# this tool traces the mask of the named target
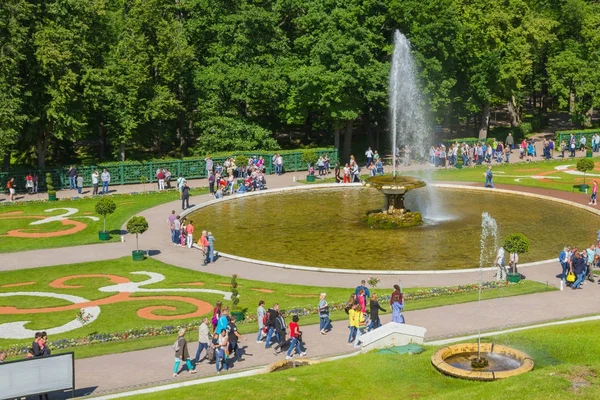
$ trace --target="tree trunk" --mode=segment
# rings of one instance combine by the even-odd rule
[[[46,158],[48,151],[48,134],[44,131],[40,131],[37,137],[35,150],[38,160],[38,169],[44,169],[46,165]]]
[[[180,156],[181,158],[185,157],[186,149],[186,143],[185,134],[183,133],[183,129],[181,121],[177,123],[176,132],[176,136],[179,141],[179,146]],[[191,126],[191,122],[190,120],[190,124]]]
[[[105,123],[101,120],[99,123],[98,127],[99,131],[99,141],[98,156],[101,161],[105,161],[106,143],[107,139],[106,130],[104,124]]]
[[[589,127],[588,128],[592,126],[592,119],[594,111],[593,105],[591,105],[589,109],[586,111],[585,116],[585,121],[584,123],[585,127]]]
[[[516,99],[513,95],[512,99],[507,101],[507,106],[509,114],[511,127],[515,128],[519,126],[521,122],[520,116],[518,112],[516,101]]]
[[[119,146],[119,161],[123,162],[124,160],[125,162],[125,146],[122,142]]]
[[[575,94],[572,89],[570,89],[569,100],[569,112],[570,114],[574,114],[575,110]]]
[[[363,124],[365,132],[367,136],[367,140],[368,146],[372,148],[373,149],[377,149],[376,144],[375,136],[373,132],[370,116],[368,109],[363,113]]]
[[[11,153],[10,151],[6,151],[3,158],[2,165],[2,170],[4,171],[8,171],[9,167],[10,167]]]
[[[478,134],[479,139],[485,139],[487,138],[488,130],[490,115],[490,106],[487,102],[483,105],[480,124],[479,129],[479,136]]]
[[[346,121],[346,127],[344,136],[344,140],[343,155],[344,159],[349,159],[351,152],[352,137],[353,131],[353,121],[348,120],[350,121]]]
[[[336,125],[334,132],[334,146],[338,151],[338,155],[340,152],[340,127]]]

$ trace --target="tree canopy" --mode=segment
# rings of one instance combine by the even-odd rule
[[[303,145],[333,145],[351,153],[353,133],[363,135],[371,146],[378,145],[378,135],[388,130],[388,80],[394,30],[399,29],[411,40],[425,102],[432,123],[486,137],[492,108],[506,110],[512,128],[520,126],[526,105],[540,119],[550,110],[566,110],[574,123],[587,127],[600,103],[600,2],[591,0],[242,0],[87,0],[6,0],[0,3],[0,156],[8,163],[43,166],[90,160],[96,161],[203,155],[219,151],[273,150]]]

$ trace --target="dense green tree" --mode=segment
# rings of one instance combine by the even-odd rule
[[[31,8],[25,0],[7,0],[0,8],[0,157],[4,159],[4,168],[7,168],[7,164],[10,159],[10,153],[17,142],[24,122],[26,118],[23,109],[23,82],[19,72],[20,64],[24,61],[29,28],[26,24],[27,16]]]
[[[505,111],[506,122],[518,130],[526,106],[535,114],[539,127],[548,111],[567,111],[576,125],[591,125],[600,101],[600,3],[593,0],[101,0],[7,0],[0,3],[0,156],[6,162],[40,165],[95,160],[174,156],[230,150],[276,149],[282,146],[333,144],[348,156],[357,135],[382,151],[379,135],[388,128],[388,83],[394,31],[399,28],[411,41],[426,109],[437,124],[485,137],[493,110]]]

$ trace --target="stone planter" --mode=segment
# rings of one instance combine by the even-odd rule
[[[110,232],[106,231],[100,231],[99,233],[98,231],[99,239],[99,240],[103,241],[110,240]]]
[[[518,273],[508,273],[507,275],[509,284],[510,283],[516,283],[520,282],[521,278],[521,275]]]
[[[236,321],[240,322],[244,320],[245,316],[243,311],[233,311],[232,310],[231,315],[236,317]]]
[[[142,250],[136,250],[132,251],[132,257],[133,261],[144,261],[145,259],[145,252]]]
[[[308,182],[315,182],[316,177],[314,176],[316,175],[307,175],[306,180]]]

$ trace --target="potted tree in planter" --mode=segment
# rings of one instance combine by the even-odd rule
[[[517,283],[521,280],[521,275],[517,271],[518,255],[525,253],[529,250],[530,241],[528,237],[520,233],[514,233],[508,235],[505,239],[503,247],[509,254],[509,260],[512,258],[516,258],[516,262],[509,262],[511,269],[508,275],[508,281],[512,283]],[[517,257],[510,257],[515,254]]]
[[[144,255],[144,251],[139,251],[139,244],[138,235],[144,233],[148,228],[148,223],[146,219],[142,216],[133,216],[127,223],[126,227],[129,233],[133,233],[136,234],[136,246],[137,250],[132,251],[132,255],[133,261],[142,261],[145,259]]]
[[[579,185],[579,191],[587,193],[588,186],[585,182],[586,172],[590,171],[594,169],[594,163],[592,159],[588,158],[583,158],[579,159],[576,165],[577,170],[584,173],[584,183],[581,185]]]
[[[55,188],[53,184],[52,177],[50,173],[46,173],[46,183],[48,194],[48,201],[56,201],[56,192]]]
[[[314,166],[318,160],[318,157],[317,153],[313,150],[308,150],[303,153],[302,157],[302,161],[307,164],[308,173],[307,178],[307,182],[315,182],[315,175],[310,173],[311,166]]]
[[[103,197],[96,203],[95,208],[96,213],[102,215],[104,219],[104,230],[99,232],[99,240],[110,240],[110,233],[106,229],[106,215],[111,214],[115,211],[116,207],[115,202],[111,199],[107,197]]]
[[[237,288],[238,287],[237,278],[237,274],[233,274],[231,279],[232,297],[231,295],[232,305],[233,305],[231,314],[236,317],[236,321],[240,322],[244,320],[244,311],[239,306],[239,292]]]

